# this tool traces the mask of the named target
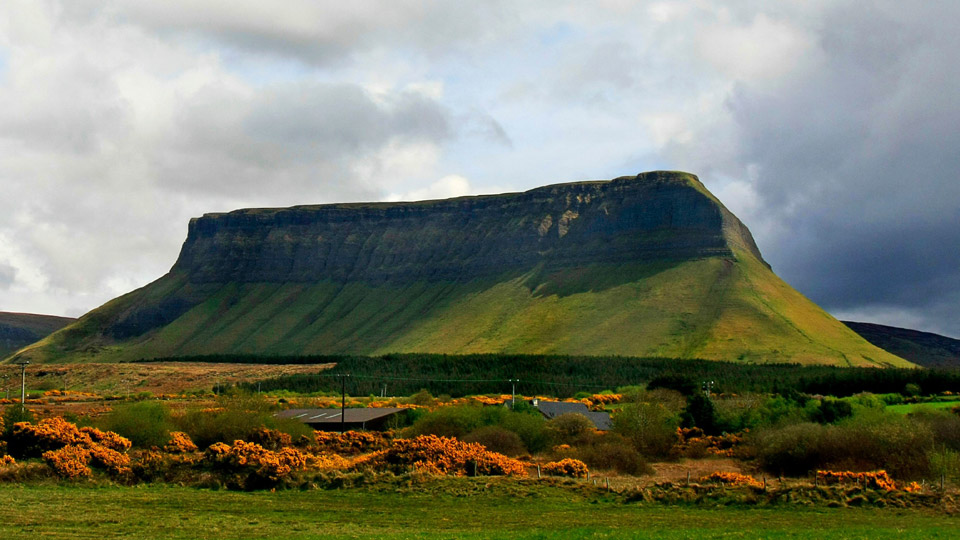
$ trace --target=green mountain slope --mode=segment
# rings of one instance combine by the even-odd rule
[[[4,358],[22,347],[29,345],[64,327],[76,319],[71,318],[45,315],[5,312],[0,312],[0,359]]]
[[[933,368],[960,368],[960,340],[933,333],[869,323],[841,321],[846,325],[873,344],[887,351],[924,367]]]
[[[240,211],[194,219],[180,257],[170,273],[149,285],[110,302],[20,354],[39,361],[112,360],[227,353],[295,355],[306,354],[416,352],[455,353],[493,352],[618,355],[718,359],[757,363],[789,362],[860,366],[904,366],[910,363],[871,345],[777,278],[764,262],[747,228],[708,192],[693,174],[657,172],[608,181],[560,184],[523,193],[410,203],[348,204]]]

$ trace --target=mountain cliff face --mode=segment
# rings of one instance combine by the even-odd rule
[[[870,345],[777,278],[763,260],[747,228],[704,188],[694,175],[676,172],[655,172],[611,180],[552,185],[522,193],[406,203],[337,204],[276,209],[250,209],[192,219],[181,254],[170,273],[151,284],[100,307],[22,354],[38,360],[94,359],[115,360],[198,354],[305,354],[413,352],[483,352],[599,354],[709,358],[761,362],[811,362],[850,365],[906,365],[904,361]]]

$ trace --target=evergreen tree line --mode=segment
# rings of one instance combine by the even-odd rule
[[[340,391],[343,384],[350,395],[408,395],[423,389],[435,395],[462,396],[476,394],[510,393],[514,385],[519,394],[569,397],[582,392],[592,393],[626,386],[643,385],[676,389],[687,395],[697,392],[705,382],[712,381],[712,391],[721,393],[764,392],[782,394],[797,392],[838,396],[847,396],[862,392],[883,393],[903,392],[906,385],[917,385],[923,394],[960,391],[960,370],[931,369],[847,368],[790,364],[741,364],[729,362],[610,356],[514,355],[506,354],[442,355],[413,353],[376,356],[339,356],[333,355],[297,356],[217,355],[152,359],[147,361],[279,364],[336,364],[334,368],[311,374],[288,375],[244,384],[248,389],[267,391],[284,390],[303,393]]]

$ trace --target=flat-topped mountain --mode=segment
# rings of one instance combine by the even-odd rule
[[[40,361],[111,360],[232,353],[276,355],[411,352],[464,353],[484,352],[646,356],[851,365],[909,365],[905,361],[871,345],[777,278],[764,262],[747,228],[689,173],[653,172],[618,179],[553,185],[519,193],[418,202],[333,204],[275,209],[250,209],[192,219],[181,254],[169,273],[153,283],[110,302],[20,354]]]
[[[0,360],[19,349],[42,339],[55,331],[68,325],[77,319],[47,315],[6,312],[0,312]]]

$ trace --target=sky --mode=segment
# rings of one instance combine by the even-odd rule
[[[255,0],[3,0],[0,14],[0,310],[77,316],[162,276],[176,260],[191,217],[241,208],[354,201],[427,199],[524,190],[547,184],[614,177],[661,169],[692,171],[751,229],[762,252],[779,276],[839,318],[909,327],[960,338],[960,20],[960,2],[942,1],[563,1]]]

